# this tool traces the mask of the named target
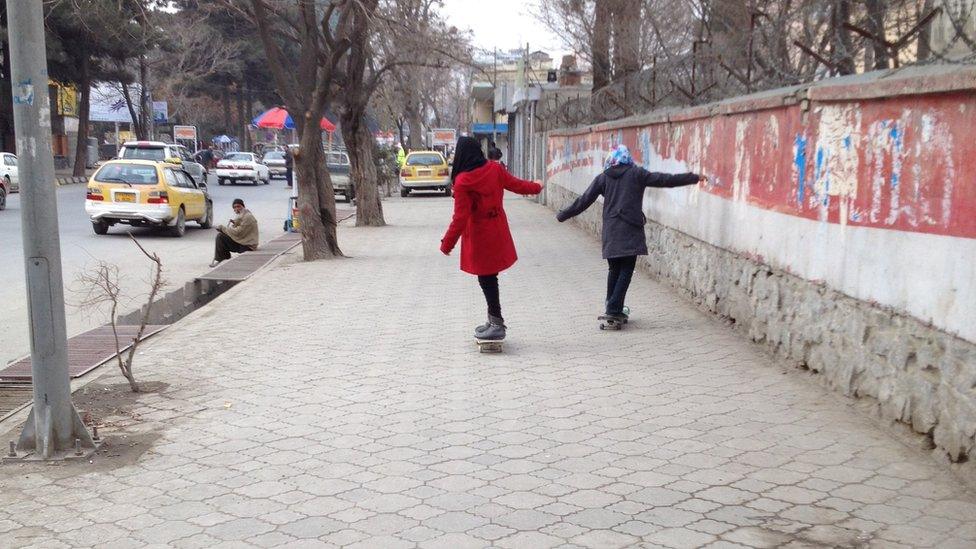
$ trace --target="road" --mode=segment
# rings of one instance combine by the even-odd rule
[[[214,231],[201,229],[191,222],[184,237],[176,238],[148,229],[117,225],[105,236],[95,235],[84,209],[85,185],[73,185],[58,188],[58,215],[65,289],[67,328],[69,337],[106,322],[107,318],[102,312],[81,310],[77,305],[81,300],[83,285],[78,282],[79,275],[102,260],[119,266],[125,300],[121,309],[123,313],[138,308],[148,291],[148,278],[152,267],[125,234],[130,230],[149,251],[158,253],[162,259],[165,278],[171,288],[176,288],[208,270],[208,263],[212,260]],[[29,331],[21,227],[21,206],[19,193],[8,197],[8,208],[0,213],[0,266],[4,274],[0,288],[0,366],[29,353]],[[258,219],[262,243],[280,234],[287,211],[289,191],[282,180],[273,180],[269,186],[218,186],[212,177],[208,187],[214,201],[215,224],[224,223],[233,215],[231,203],[234,198],[241,198]]]

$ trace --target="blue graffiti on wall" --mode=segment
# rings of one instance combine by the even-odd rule
[[[797,199],[798,205],[802,208],[805,196],[807,151],[806,150],[808,139],[801,134],[798,134],[795,139],[795,149],[794,164],[797,170],[798,176],[798,182]]]

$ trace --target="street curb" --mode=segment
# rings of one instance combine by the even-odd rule
[[[88,176],[62,176],[56,178],[56,182],[57,186],[63,186],[75,184],[82,184],[88,182]]]

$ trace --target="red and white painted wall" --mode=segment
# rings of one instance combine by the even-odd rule
[[[550,134],[547,145],[547,183],[580,194],[600,171],[605,154],[619,142],[629,146],[637,162],[652,171],[705,173],[711,183],[689,188],[647,191],[643,206],[648,219],[706,242],[829,287],[854,298],[892,308],[971,342],[976,342],[976,68],[927,67],[891,74],[876,73],[827,81],[808,88],[783,89],[711,105]]]

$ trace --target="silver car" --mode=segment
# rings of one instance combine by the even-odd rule
[[[341,194],[346,202],[351,203],[355,198],[355,189],[350,179],[350,163],[348,155],[344,152],[339,152],[331,151],[326,153],[327,166],[333,185],[335,194]]]
[[[269,168],[270,176],[272,178],[279,177],[285,179],[287,173],[285,165],[285,153],[282,151],[269,151],[264,154],[261,162]]]

